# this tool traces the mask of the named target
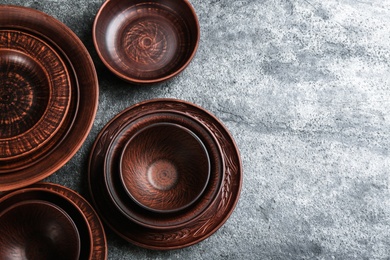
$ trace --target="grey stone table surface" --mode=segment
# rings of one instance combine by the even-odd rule
[[[87,179],[87,160],[92,144],[101,128],[115,115],[130,105],[153,98],[165,97],[182,99],[200,105],[218,117],[231,132],[240,150],[243,164],[243,185],[240,200],[235,210],[225,225],[209,238],[198,244],[184,249],[165,252],[147,250],[131,245],[107,229],[109,259],[389,259],[390,253],[390,0],[243,0],[237,1],[217,0],[207,1],[191,0],[200,20],[201,36],[198,52],[189,67],[177,77],[167,82],[153,86],[134,86],[118,79],[106,69],[98,58],[92,42],[91,31],[94,18],[104,0],[1,0],[1,4],[13,4],[31,7],[45,12],[63,22],[75,32],[85,44],[94,60],[100,83],[100,99],[96,119],[88,138],[75,156],[63,168],[45,180],[68,186],[88,198]]]

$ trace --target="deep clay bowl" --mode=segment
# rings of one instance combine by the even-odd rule
[[[57,206],[48,202],[37,200],[27,200],[16,204],[8,208],[4,211],[0,213],[0,259],[31,260],[40,259],[78,260],[80,252],[80,237],[76,225],[66,212]]]
[[[121,78],[132,83],[141,84],[147,84],[160,82],[172,78],[185,69],[194,56],[198,46],[200,34],[199,23],[194,9],[187,0],[164,0],[160,1],[154,0],[149,1],[119,0],[109,0],[104,3],[96,16],[93,28],[93,36],[95,47],[103,63],[114,73]]]
[[[169,123],[156,123],[141,130],[131,137],[124,149],[120,161],[120,174],[123,185],[130,196],[141,206],[148,210],[163,213],[173,212],[185,209],[196,201],[201,195],[207,186],[210,174],[210,162],[208,153],[206,148],[198,137],[188,129],[180,125]]]

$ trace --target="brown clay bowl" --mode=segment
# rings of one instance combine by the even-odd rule
[[[160,82],[171,78],[183,71],[193,58],[198,47],[200,31],[198,19],[192,5],[186,0],[165,0],[159,1],[109,0],[104,3],[96,16],[93,28],[93,39],[98,54],[105,65],[117,76],[132,83],[143,84]]]
[[[195,120],[179,112],[174,112],[154,111],[152,110],[147,113],[125,124],[121,130],[120,128],[110,143],[105,154],[104,165],[103,186],[107,192],[109,203],[113,205],[122,214],[131,221],[138,224],[149,228],[158,229],[170,229],[188,224],[196,220],[211,204],[216,197],[220,187],[223,176],[223,167],[224,163],[221,157],[221,151],[218,144],[206,127]],[[161,124],[170,124],[182,127],[193,134],[203,145],[209,157],[210,171],[208,183],[200,195],[198,199],[193,201],[192,204],[180,210],[164,211],[151,210],[144,206],[140,206],[130,195],[124,183],[121,171],[122,166],[121,159],[126,151],[131,151],[125,147],[138,133],[152,126]]]
[[[17,203],[0,213],[0,259],[38,259],[52,259],[75,260],[79,259],[80,249],[80,239],[78,230],[75,224],[68,214],[56,205],[45,201],[35,200],[30,200]]]
[[[33,184],[47,177],[56,171],[72,158],[84,142],[91,128],[96,114],[98,102],[98,80],[93,62],[87,50],[78,37],[65,25],[49,15],[30,8],[15,6],[0,5],[0,33],[14,31],[18,34],[27,34],[35,38],[52,49],[63,62],[69,75],[71,90],[70,105],[64,120],[55,133],[44,143],[28,154],[5,160],[0,161],[0,191],[13,190]],[[16,44],[8,46],[7,37],[0,37],[0,47],[20,51],[26,53],[32,57],[34,56],[31,52],[35,45],[22,47],[23,41],[15,41]]]
[[[50,140],[60,128],[66,117],[71,102],[71,82],[68,70],[62,59],[50,45],[30,34],[13,30],[0,30],[0,147],[0,160],[5,161],[27,155]]]
[[[210,161],[206,148],[198,137],[190,130],[180,125],[169,123],[157,123],[140,130],[132,136],[124,148],[120,160],[120,176],[125,189],[133,200],[146,209],[152,211],[163,213],[173,212],[183,210],[195,202],[201,195],[207,186],[210,174]]]
[[[77,259],[100,260],[107,260],[107,242],[102,224],[96,213],[89,203],[77,193],[65,187],[56,184],[44,183],[39,183],[31,186],[10,192],[8,192],[0,196],[0,214],[17,204],[22,202],[37,201],[43,201],[55,205],[66,213],[73,221],[79,233],[80,241],[80,253]],[[40,258],[44,260],[48,258]],[[59,257],[58,259],[64,259]]]

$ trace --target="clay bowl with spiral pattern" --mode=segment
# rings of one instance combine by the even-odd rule
[[[70,260],[75,260],[79,259],[80,251],[80,238],[78,230],[75,224],[66,212],[54,204],[41,200],[28,200],[17,203],[0,213],[0,259],[11,259],[20,260],[24,259],[35,260],[47,259]]]
[[[169,213],[183,210],[192,204],[200,197],[207,186],[210,174],[210,160],[206,148],[199,138],[190,130],[180,125],[169,123],[155,123],[143,129],[133,135],[124,148],[120,160],[120,176],[125,189],[132,199],[147,210],[162,213]]]
[[[177,75],[185,69],[193,58],[198,47],[200,35],[199,23],[194,9],[187,0],[138,1],[130,0],[108,0],[102,6],[96,16],[93,28],[93,36],[94,44],[98,54],[105,65],[115,74],[126,81],[136,84],[151,84],[167,80]]]

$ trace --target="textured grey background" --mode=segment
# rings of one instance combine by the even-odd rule
[[[159,97],[180,98],[197,104],[207,109],[221,119],[234,136],[242,155],[244,175],[243,188],[238,206],[226,224],[210,238],[194,246],[177,251],[163,252],[145,250],[129,244],[108,230],[109,259],[381,259],[388,259],[390,255],[390,153],[390,116],[390,0],[247,0],[239,1],[217,0],[209,1],[191,0],[200,20],[201,38],[199,49],[192,63],[182,74],[170,81],[156,86],[147,87],[132,86],[114,77],[98,59],[92,43],[91,30],[93,19],[104,0],[44,0],[38,1],[0,0],[5,3],[29,6],[48,13],[66,24],[81,38],[94,59],[100,82],[100,105],[93,128],[85,143],[72,160],[47,180],[75,189],[88,198],[86,178],[86,162],[93,142],[101,128],[117,113],[136,102]]]

